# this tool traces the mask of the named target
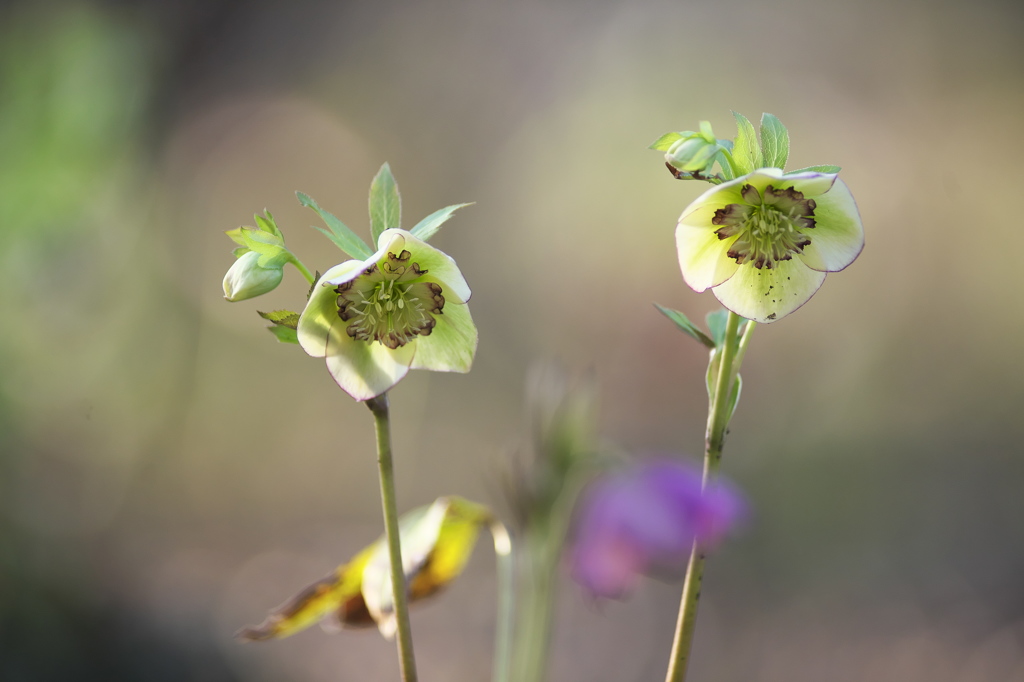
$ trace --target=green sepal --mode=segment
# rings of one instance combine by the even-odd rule
[[[370,257],[374,252],[364,241],[334,215],[320,208],[316,201],[302,192],[295,192],[298,200],[302,206],[310,208],[317,213],[327,226],[329,230],[313,226],[319,231],[329,238],[342,252],[356,259],[364,260]]]
[[[287,310],[276,310],[278,311],[267,312],[257,311],[261,317],[277,325],[292,329],[297,329],[298,322],[300,317],[299,313]]]
[[[681,330],[710,349],[716,348],[716,343],[688,319],[684,313],[659,305],[661,304],[654,303],[655,307]]]
[[[287,343],[298,344],[297,331],[289,327],[274,325],[266,328],[277,338],[277,340],[282,343]]]
[[[732,155],[735,163],[738,176],[748,174],[759,168],[763,167],[763,157],[755,129],[748,119],[734,110],[733,114],[737,122],[737,134]]]
[[[424,241],[428,241],[452,215],[458,209],[467,206],[472,205],[473,202],[451,205],[434,212],[426,217],[409,231],[412,235]]]
[[[790,143],[788,131],[778,118],[769,113],[763,113],[760,124],[760,139],[764,166],[784,169],[788,158]]]
[[[660,151],[667,152],[672,145],[679,140],[684,138],[687,134],[678,132],[670,132],[661,136],[648,147],[650,149]]]
[[[239,227],[232,230],[226,231],[225,234],[236,243],[242,246],[246,246],[246,242],[243,233],[243,227]]]
[[[371,230],[374,243],[376,243],[381,233],[390,228],[400,228],[401,204],[398,188],[388,163],[385,162],[371,183],[369,198],[369,207]]]
[[[262,217],[257,214],[253,216],[260,229],[277,237],[283,241],[283,234],[277,226],[273,217],[269,210],[264,209],[265,217]]]
[[[236,259],[249,252],[251,250],[245,246],[241,246],[236,248],[231,252]]]
[[[248,227],[242,227],[237,230],[241,242],[248,250],[261,254],[258,263],[260,267],[268,268],[281,267],[292,258],[291,254],[284,246],[283,240],[278,236],[270,232],[266,232],[260,229]],[[228,233],[234,240],[236,235]]]
[[[815,172],[832,174],[837,173],[841,170],[841,166],[831,165],[816,165],[785,172],[785,175],[790,175],[803,172]]]

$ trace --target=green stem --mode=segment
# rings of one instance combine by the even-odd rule
[[[416,682],[417,677],[408,609],[407,589],[402,560],[391,445],[389,406],[388,396],[386,392],[366,402],[375,419],[381,494],[391,571],[394,607],[397,626],[399,660],[402,682]]]
[[[737,333],[741,317],[730,311],[728,318],[725,336],[721,350],[721,358],[713,394],[710,398],[704,462],[703,483],[705,487],[716,472],[721,458],[722,448],[729,417],[729,397],[734,381],[736,366],[741,358]],[[704,569],[705,556],[695,542],[687,569],[670,659],[665,682],[684,682],[690,656]],[[748,342],[751,323],[743,336]]]
[[[515,565],[511,539],[505,526],[496,519],[492,519],[490,526],[496,557],[498,580],[498,610],[495,637],[495,648],[492,678],[492,682],[509,682],[511,662],[511,648],[514,618],[515,592]]]
[[[289,261],[297,268],[307,281],[311,285],[315,283],[315,277],[294,254],[290,254],[290,258]]]

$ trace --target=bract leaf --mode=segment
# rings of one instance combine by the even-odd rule
[[[376,243],[381,233],[390,228],[400,228],[401,206],[400,197],[397,185],[388,163],[384,163],[372,182],[369,197],[369,208],[371,227],[371,232],[374,243]]]
[[[680,132],[670,132],[663,135],[653,142],[648,148],[654,150],[667,152],[670,147],[676,142],[684,137]]]
[[[831,165],[816,165],[798,169],[791,171],[787,171],[785,175],[790,175],[803,172],[836,173],[837,173],[841,170],[841,166]]]
[[[769,113],[763,113],[760,125],[760,134],[763,162],[766,167],[784,168],[788,158],[790,143],[788,131],[778,118]]]
[[[434,212],[426,217],[410,230],[410,233],[424,241],[428,241],[452,215],[458,209],[467,206],[472,205],[473,202],[451,205]]]
[[[689,335],[709,348],[715,348],[715,342],[687,318],[686,315],[680,312],[660,305],[655,303],[655,307],[681,330]]]
[[[732,155],[737,167],[738,175],[745,175],[763,166],[763,156],[754,127],[746,117],[734,111],[733,114],[737,122],[737,134]]]
[[[275,326],[266,327],[277,338],[279,342],[298,344],[297,332],[295,329],[285,326]]]
[[[295,192],[301,205],[310,208],[316,212],[328,227],[329,231],[317,227],[313,227],[326,235],[340,250],[348,255],[359,260],[365,260],[374,253],[364,241],[334,215],[320,208],[316,201],[302,192]]]
[[[706,322],[711,333],[711,337],[716,347],[721,347],[724,341],[729,313],[727,309],[722,308],[708,313],[706,317]],[[749,319],[741,318],[737,331],[737,335],[741,335]]]
[[[297,329],[298,321],[300,316],[299,313],[287,310],[276,310],[278,311],[267,312],[257,311],[260,316],[267,320],[272,322],[276,325],[286,327],[292,329]]]

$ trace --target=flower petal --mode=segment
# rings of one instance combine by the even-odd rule
[[[728,257],[727,252],[737,236],[723,240],[715,233],[715,228],[709,221],[707,225],[698,225],[684,222],[682,217],[676,228],[676,244],[680,267],[685,281],[695,291],[702,292],[727,280],[736,272],[738,266],[735,260]]]
[[[743,317],[763,323],[771,322],[780,319],[797,309],[813,296],[824,280],[825,273],[810,269],[798,256],[791,260],[776,262],[773,268],[758,269],[750,264],[739,267],[736,273],[727,281],[713,289],[714,294],[725,307]]]
[[[303,349],[312,357],[324,357],[327,352],[328,339],[332,325],[338,320],[337,295],[331,280],[346,281],[363,269],[364,261],[350,260],[329,269],[314,286],[312,293],[300,317],[297,329],[298,340]]]
[[[478,333],[466,305],[453,304],[449,301],[443,310],[443,314],[437,317],[437,323],[430,335],[420,337],[414,342],[416,353],[411,365],[412,369],[425,369],[439,371],[469,372],[477,345]]]
[[[815,198],[815,228],[804,232],[811,238],[811,244],[805,248],[800,257],[807,266],[815,270],[831,272],[842,270],[853,262],[864,247],[864,234],[863,227],[855,201],[845,183],[837,179],[831,190],[824,194]]]
[[[389,389],[404,377],[414,356],[416,343],[411,343],[392,350],[379,343],[356,340],[348,336],[345,321],[338,318],[330,330],[326,351],[328,369],[338,385],[356,400],[363,401],[377,396]]]
[[[443,295],[449,300],[456,300],[464,303],[470,299],[471,291],[456,263],[451,257],[425,242],[402,230],[392,228],[384,231],[379,238],[379,244],[383,244],[385,239],[393,239],[396,233],[401,235],[405,241],[405,246],[412,254],[412,261],[418,263],[421,268],[428,271],[427,280],[439,283],[444,290]]]

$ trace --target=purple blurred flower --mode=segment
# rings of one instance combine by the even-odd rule
[[[742,496],[726,481],[714,481],[702,493],[700,472],[686,463],[668,460],[651,460],[612,472],[597,480],[585,491],[577,508],[574,538],[570,553],[572,577],[595,596],[621,597],[631,589],[640,575],[678,570],[684,567],[695,542],[703,548],[712,548],[745,516],[746,505]]]

